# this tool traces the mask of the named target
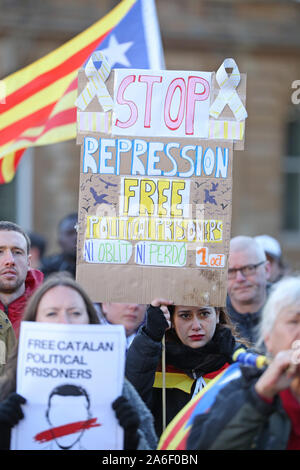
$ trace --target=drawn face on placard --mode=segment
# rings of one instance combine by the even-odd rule
[[[60,450],[69,450],[79,444],[82,437],[85,432],[92,427],[101,426],[96,422],[96,418],[91,419],[90,406],[90,400],[87,391],[82,387],[70,384],[64,384],[53,389],[49,395],[46,414],[47,421],[51,427],[47,430],[40,433],[35,436],[35,440],[41,443],[51,442],[55,442]]]

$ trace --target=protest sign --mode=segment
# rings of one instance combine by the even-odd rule
[[[25,417],[13,428],[11,450],[77,450],[81,449],[92,450],[123,449],[123,430],[119,425],[111,405],[114,400],[121,395],[124,377],[125,335],[123,326],[117,325],[106,326],[94,325],[72,325],[31,322],[22,322],[20,336],[17,372],[17,392],[26,398],[26,403],[23,407]]]
[[[94,67],[93,83],[101,82],[101,90],[87,101],[87,91],[91,92],[91,76],[81,69],[78,79],[78,122],[77,143],[81,145],[77,271],[76,278],[85,288],[94,301],[149,303],[156,297],[171,299],[175,304],[224,306],[226,297],[227,263],[231,230],[232,190],[232,167],[233,149],[243,149],[245,132],[245,75],[232,82],[225,68],[230,66],[235,77],[238,70],[232,58],[217,74],[210,72],[167,71],[110,69],[105,57],[95,57],[101,64],[99,68]]]

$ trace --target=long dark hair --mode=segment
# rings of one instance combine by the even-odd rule
[[[64,286],[74,289],[82,298],[86,307],[89,319],[89,324],[100,324],[98,316],[92,302],[83,288],[66,272],[51,274],[47,279],[34,293],[29,300],[24,312],[23,319],[25,321],[36,321],[37,310],[42,297],[51,289],[58,286]],[[16,375],[18,352],[18,342],[13,349],[6,363],[3,374],[0,378],[0,401],[7,397],[10,393],[16,390]]]

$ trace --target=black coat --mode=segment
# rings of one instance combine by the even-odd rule
[[[172,340],[172,333],[166,334],[166,368],[167,372],[166,401],[166,424],[168,424],[187,403],[192,398],[196,382],[198,378],[217,371],[232,362],[232,355],[237,346],[236,342],[229,329],[220,326],[212,339],[204,348],[193,349],[178,342],[177,337]],[[126,377],[134,386],[154,416],[156,433],[159,437],[162,432],[162,390],[159,378],[161,367],[162,342],[154,340],[147,335],[145,328],[141,328],[132,343],[128,351],[126,361]],[[174,383],[174,379],[179,377],[178,384]]]
[[[195,417],[187,442],[187,450],[281,450],[286,449],[291,428],[290,420],[283,408],[278,395],[271,404],[266,402],[259,397],[255,390],[255,385],[262,371],[251,367],[241,367],[242,376],[230,382],[218,394],[214,403],[208,412]]]
[[[239,335],[246,340],[248,340],[250,344],[254,345],[258,338],[258,329],[261,317],[261,308],[259,311],[252,313],[238,313],[234,308],[231,303],[229,296],[227,296],[227,302],[226,306],[227,312]]]
[[[68,257],[63,254],[57,254],[44,258],[42,262],[41,270],[44,274],[45,277],[47,277],[53,273],[64,271],[69,272],[73,278],[75,278],[76,272],[76,258],[72,258]]]
[[[236,329],[237,332],[241,338],[248,340],[251,345],[255,344],[258,338],[259,331],[258,330],[261,317],[261,313],[264,305],[256,312],[250,313],[240,313],[236,311],[232,304],[229,296],[227,294],[226,305],[226,309],[229,316]],[[271,286],[268,282],[266,289],[266,296],[268,297],[270,290]]]

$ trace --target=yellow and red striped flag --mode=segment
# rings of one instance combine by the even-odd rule
[[[76,138],[76,112],[75,101],[77,97],[77,79],[78,69],[82,67],[95,50],[102,50],[111,62],[111,66],[137,68],[164,68],[164,64],[154,0],[123,0],[107,15],[71,40],[42,58],[0,81],[3,96],[0,102],[0,184],[10,182],[14,176],[19,162],[27,147],[47,145]]]

